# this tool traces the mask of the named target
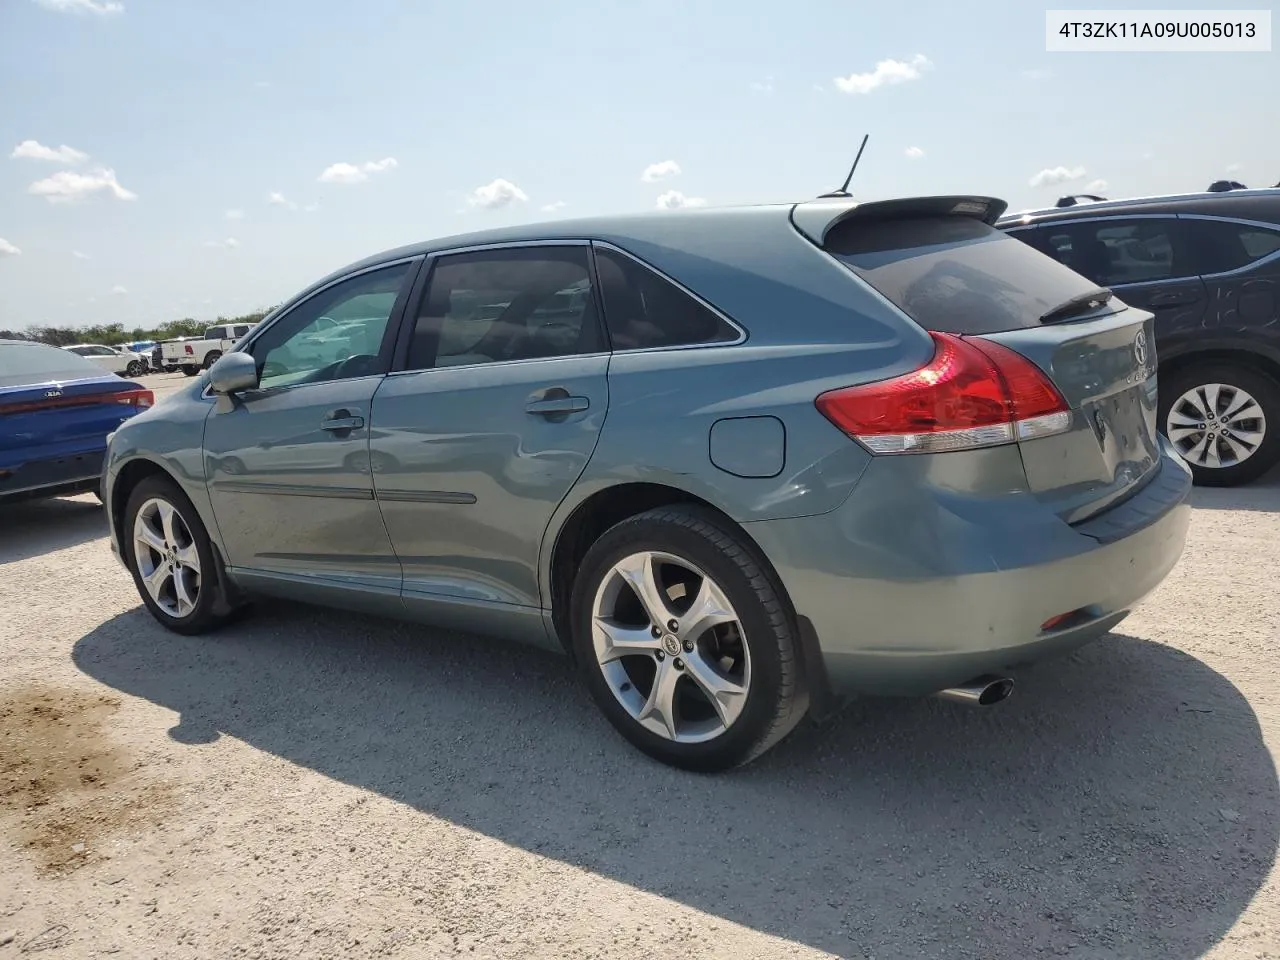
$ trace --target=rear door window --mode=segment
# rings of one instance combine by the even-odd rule
[[[653,270],[627,255],[601,247],[596,248],[596,265],[611,344],[614,350],[648,349],[736,342],[740,337],[739,331],[712,310]]]
[[[1099,285],[1111,287],[1196,276],[1196,271],[1184,248],[1177,220],[1171,217],[1122,219],[1118,218],[1079,222],[1064,221],[1039,228],[1041,246],[1050,256]]]
[[[1024,242],[973,217],[949,216],[867,220],[849,219],[830,230],[824,248],[924,328],[935,331],[963,334],[984,334],[1038,326],[1045,315],[1071,301],[1097,291],[1097,285]]]
[[[1194,245],[1198,274],[1211,275],[1239,269],[1280,250],[1280,230],[1272,230],[1250,224],[1224,221],[1187,218],[1183,221]]]

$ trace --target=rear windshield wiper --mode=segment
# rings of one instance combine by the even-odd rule
[[[1039,322],[1043,324],[1058,322],[1080,314],[1091,312],[1101,308],[1112,299],[1113,293],[1110,289],[1098,287],[1085,293],[1072,297],[1045,313],[1039,318]]]

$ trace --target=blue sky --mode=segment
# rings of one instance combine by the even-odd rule
[[[1025,3],[660,0],[457,0],[0,0],[0,329],[36,323],[148,325],[181,316],[208,318],[273,304],[329,270],[379,249],[438,235],[551,217],[652,209],[665,204],[802,200],[839,184],[864,131],[872,135],[852,191],[862,198],[946,192],[994,193],[1018,208],[1045,204],[1100,179],[1109,197],[1194,190],[1228,174],[1256,187],[1280,182],[1279,65],[1276,54],[1046,54],[1043,5]]]

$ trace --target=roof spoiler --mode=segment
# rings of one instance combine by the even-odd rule
[[[973,195],[946,196],[921,197],[859,203],[850,199],[822,199],[796,204],[791,213],[791,221],[801,233],[820,246],[824,245],[826,236],[838,225],[853,220],[876,220],[915,217],[968,216],[993,226],[1008,207],[1006,202],[997,198]]]

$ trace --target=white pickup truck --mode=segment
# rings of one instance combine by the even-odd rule
[[[194,376],[211,365],[257,324],[242,323],[217,325],[206,329],[203,339],[192,339],[163,342],[161,353],[163,366],[167,369],[178,367],[188,376]]]

